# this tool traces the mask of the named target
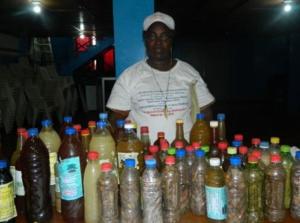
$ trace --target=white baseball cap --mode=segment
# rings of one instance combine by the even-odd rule
[[[175,28],[175,24],[174,19],[170,16],[164,13],[158,12],[156,12],[148,16],[144,19],[143,28],[144,31],[147,31],[150,26],[154,23],[156,22],[160,22],[166,25],[169,29],[174,30]]]

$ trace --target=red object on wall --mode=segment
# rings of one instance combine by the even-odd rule
[[[114,68],[114,48],[112,48],[108,50],[103,53],[103,60],[104,62],[103,67],[105,71],[112,71]]]

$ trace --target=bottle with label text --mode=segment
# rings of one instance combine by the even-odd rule
[[[291,208],[290,206],[291,215],[294,219],[299,220],[300,220],[300,151],[297,151],[295,156],[295,160],[296,160],[293,165],[292,170],[291,177],[292,193]]]
[[[149,153],[148,148],[149,150],[149,146],[151,145],[149,134],[149,130],[147,126],[141,126],[141,142],[143,143],[144,149],[144,154],[145,154]]]
[[[172,148],[173,146],[174,148],[176,141],[181,141],[183,144],[183,149],[187,144],[188,146],[188,143],[186,139],[184,137],[184,130],[183,126],[184,124],[182,119],[177,119],[176,122],[176,136],[175,138],[171,144]]]

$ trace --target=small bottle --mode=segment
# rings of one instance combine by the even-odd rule
[[[146,167],[143,173],[141,181],[141,192],[143,211],[143,223],[163,223],[162,208],[162,198],[161,179],[160,175],[157,170],[156,167],[156,162],[154,159],[150,159],[145,161],[146,163]]]
[[[118,198],[118,181],[116,176],[113,172],[113,165],[110,163],[102,163],[101,166],[101,172],[100,177],[98,181],[98,185],[99,199],[100,204],[101,222],[106,223],[104,222],[115,223],[119,223]]]
[[[218,141],[221,142],[227,142],[226,131],[225,118],[225,114],[223,113],[219,113],[218,115],[217,113],[218,127]]]
[[[210,164],[205,174],[205,185],[206,197],[207,217],[209,221],[209,222],[216,223],[224,223],[227,216],[227,199],[225,181],[224,173],[220,165],[220,160],[221,159],[213,157],[215,158],[210,158],[209,163]]]
[[[71,127],[73,126],[72,122],[73,120],[71,116],[65,116],[63,119],[63,124],[60,129],[59,134],[60,138],[63,139],[64,137],[65,130],[67,127]]]
[[[89,129],[83,129],[80,134],[81,134],[81,143],[83,151],[87,154],[89,154],[87,153],[91,150],[89,150],[89,146],[91,139],[91,137]]]
[[[159,157],[159,152],[158,154],[159,150],[159,147],[155,145],[151,145],[150,147],[149,145],[149,154],[153,156],[153,157],[156,161],[156,165],[158,170],[161,170],[161,165]]]
[[[281,157],[277,154],[273,154],[271,157],[271,163],[267,168],[265,172],[265,179],[264,183],[265,193],[265,215],[269,222],[283,222],[285,217],[284,197],[285,187],[285,177],[286,179],[285,171],[281,163]]]
[[[300,151],[297,151],[296,154],[295,158],[296,160],[293,165],[292,170],[291,176],[292,194],[291,209],[290,207],[291,215],[292,217],[297,220],[300,220]]]
[[[266,141],[261,141],[261,142],[259,146],[262,152],[261,160],[263,163],[266,168],[270,163],[270,158],[269,143]]]
[[[175,142],[177,141],[181,141],[183,143],[183,147],[185,147],[188,143],[186,139],[184,137],[184,130],[183,126],[184,124],[182,119],[177,119],[176,122],[176,136],[172,143],[171,144],[172,148],[173,147],[175,146]]]
[[[166,141],[162,141],[161,144],[159,154],[160,164],[161,162],[163,168],[165,161],[165,159],[168,154],[169,143]]]
[[[144,154],[147,154],[148,153],[148,149],[151,144],[149,134],[149,128],[146,126],[141,126],[141,141],[143,144],[144,150]],[[159,148],[159,145],[158,146]]]
[[[241,160],[239,156],[232,156],[230,159],[230,166],[227,172],[226,177],[225,179],[227,188],[228,207],[228,215],[226,221],[226,222],[231,223],[241,223],[246,222],[247,218],[247,186],[245,176],[242,170],[241,165]]]
[[[91,136],[95,133],[96,129],[96,122],[91,120],[91,121],[88,122],[88,127],[90,131]]]
[[[205,175],[207,168],[207,163],[205,157],[205,152],[202,150],[196,150],[195,153],[196,158],[194,164],[193,162],[192,171],[190,195],[190,207],[193,214],[200,216],[204,216],[206,213],[206,206],[205,185]]]
[[[160,147],[161,145],[161,143],[164,139],[169,145],[169,143],[165,138],[165,133],[163,132],[158,132],[157,134],[157,138],[153,144],[154,145],[156,145]]]
[[[135,160],[133,159],[126,159],[125,162],[125,167],[120,177],[120,184],[121,206],[121,223],[139,223],[141,222],[140,195],[140,177],[139,172],[135,167]]]
[[[248,161],[247,160],[248,156],[247,155],[248,151],[248,147],[244,146],[240,146],[238,150],[239,150],[239,155],[241,159],[241,165],[243,169],[245,169],[247,165]]]
[[[108,120],[108,113],[104,112],[103,113],[99,113],[99,117],[100,121],[102,121],[106,123],[107,128],[112,136],[114,135],[114,131],[111,124]]]
[[[163,221],[165,223],[171,223],[178,222],[179,218],[179,212],[178,214],[179,206],[179,174],[177,169],[175,165],[175,157],[173,156],[167,156],[165,162],[165,166],[162,172],[162,189]]]
[[[270,140],[270,154],[277,154],[275,153],[279,154],[280,152],[280,138],[278,137],[271,137]]]
[[[259,146],[261,141],[259,138],[252,138],[251,141],[251,147],[249,149],[250,153],[251,153],[256,150],[257,150],[261,151],[260,150]]]
[[[124,135],[125,133],[124,127],[125,123],[126,122],[122,119],[117,119],[116,122],[116,128],[114,132],[114,138],[116,143],[118,143]]]
[[[202,145],[210,145],[211,139],[210,128],[208,124],[205,120],[204,118],[205,118],[203,113],[198,113],[196,116],[196,121],[192,127],[190,134],[190,143],[197,142]]]
[[[235,147],[228,147],[227,152],[228,156],[225,159],[223,163],[222,167],[225,173],[226,172],[227,172],[228,169],[230,165],[230,158],[233,156],[237,155],[237,148]]]

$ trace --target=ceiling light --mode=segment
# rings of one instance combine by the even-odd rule
[[[84,24],[82,23],[80,23],[80,30],[83,31],[84,31]]]
[[[32,2],[32,9],[34,13],[39,14],[40,14],[42,10],[40,1],[39,0],[35,0],[33,1]]]
[[[94,36],[92,36],[92,45],[95,46],[96,44],[96,37]]]
[[[292,8],[291,4],[285,4],[284,7],[284,11],[286,12],[290,12]]]

